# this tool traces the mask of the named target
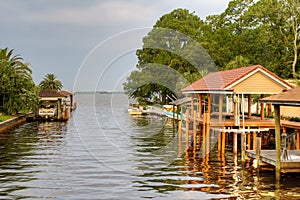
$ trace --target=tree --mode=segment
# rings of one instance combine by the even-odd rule
[[[8,114],[13,114],[19,111],[26,110],[26,111],[34,109],[38,98],[37,93],[36,87],[32,79],[31,74],[32,72],[30,68],[28,63],[23,63],[23,58],[19,55],[13,55],[14,50],[6,48],[4,49],[0,49],[0,100],[1,100],[0,104],[1,112]]]
[[[201,28],[204,24],[202,20],[199,17],[185,9],[177,9],[163,16],[157,21],[153,28],[143,39],[143,48],[136,51],[136,54],[138,58],[137,70],[131,73],[124,85],[124,89],[127,94],[132,97],[137,97],[142,96],[150,100],[153,95],[157,94],[162,97],[162,103],[165,103],[166,97],[169,96],[180,96],[181,94],[180,90],[185,86],[199,79],[204,72],[213,71],[216,69],[210,57],[204,48],[200,45],[199,41],[203,34]]]
[[[44,78],[40,83],[39,86],[43,89],[48,89],[61,90],[63,86],[61,82],[61,81],[56,79],[56,75],[55,75],[51,73],[47,74],[46,74]]]

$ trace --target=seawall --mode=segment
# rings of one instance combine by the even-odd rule
[[[14,118],[1,122],[0,123],[0,132],[3,132],[7,130],[11,129],[16,126],[17,126],[26,122],[26,115],[21,115],[17,117],[14,117]]]

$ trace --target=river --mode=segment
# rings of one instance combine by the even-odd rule
[[[274,170],[266,168],[258,172],[251,165],[251,161],[242,166],[238,157],[234,158],[229,151],[222,157],[214,149],[209,159],[203,159],[197,154],[183,152],[185,146],[180,143],[172,122],[163,117],[154,116],[130,117],[127,111],[128,99],[124,94],[76,94],[76,99],[78,107],[72,114],[69,122],[32,122],[24,124],[10,131],[0,134],[0,199],[300,199],[300,174],[296,173],[283,175],[281,184],[275,184],[275,177]]]

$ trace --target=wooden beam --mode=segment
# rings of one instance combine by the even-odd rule
[[[281,164],[280,158],[281,150],[281,140],[280,123],[280,105],[274,105],[275,121],[275,132],[276,156],[276,180],[278,181],[280,180]]]

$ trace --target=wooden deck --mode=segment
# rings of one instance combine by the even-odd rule
[[[291,159],[289,160],[282,160],[281,163],[281,172],[285,173],[288,172],[300,172],[300,150],[287,150],[289,155]],[[276,166],[276,150],[261,150],[261,161],[271,165]],[[246,153],[248,157],[256,159],[256,151],[254,150],[247,150]]]

